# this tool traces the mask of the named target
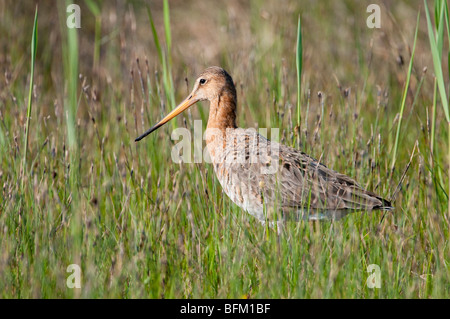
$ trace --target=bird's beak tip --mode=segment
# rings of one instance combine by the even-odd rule
[[[135,139],[135,143],[139,141],[160,127],[179,114],[198,101],[199,100],[195,98],[193,94],[192,94],[186,99],[171,112],[157,124]]]

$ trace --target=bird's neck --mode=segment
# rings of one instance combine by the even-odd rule
[[[227,131],[232,130],[237,128],[236,121],[236,96],[230,92],[225,91],[220,94],[215,98],[210,101],[210,109],[208,123],[207,122],[206,141],[209,146],[218,143],[225,145]]]
[[[236,97],[231,94],[220,94],[215,98],[210,101],[210,108],[209,117],[208,121],[207,128],[218,129],[224,132],[228,129],[233,129],[237,128],[236,123]]]

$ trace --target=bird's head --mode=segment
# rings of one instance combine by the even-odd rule
[[[186,99],[182,102],[171,112],[159,122],[136,139],[136,142],[142,139],[187,109],[191,106],[199,101],[203,101],[205,100],[212,101],[224,95],[233,99],[234,104],[236,104],[236,93],[232,78],[225,70],[219,67],[213,66],[203,71],[196,80],[192,91]]]

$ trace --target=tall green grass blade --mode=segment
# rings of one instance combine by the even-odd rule
[[[25,139],[24,151],[23,160],[23,172],[26,173],[26,163],[28,148],[29,132],[30,120],[32,108],[32,94],[34,82],[34,76],[36,56],[37,49],[38,35],[37,31],[38,21],[38,8],[36,7],[31,45],[31,66],[30,83],[28,99],[27,116],[26,128]],[[23,178],[22,181],[23,184]]]
[[[5,147],[6,147],[6,143],[5,134],[3,130],[1,124],[0,127],[0,152],[1,150],[0,154],[2,154]]]
[[[450,20],[449,14],[449,10],[447,1],[443,1],[445,2],[445,18],[447,34],[448,39],[448,43],[450,43],[450,24],[449,20]],[[448,50],[448,60],[447,66],[448,64],[448,69],[449,81],[450,79],[450,50]]]
[[[446,85],[444,81],[442,61],[442,53],[443,39],[444,15],[447,21],[448,13],[444,14],[444,10],[448,10],[444,0],[440,2],[440,8],[436,14],[435,13],[436,21],[435,20],[436,39],[431,20],[426,0],[424,0],[428,33],[434,68],[436,79],[438,86],[442,105],[446,120],[448,124],[448,162],[450,165],[450,127],[449,104],[446,91]],[[448,204],[448,213],[450,216],[450,201],[448,200],[448,196],[450,196],[450,178],[449,180],[447,198]],[[450,57],[450,53],[446,55]],[[438,15],[440,20],[437,20]]]
[[[450,31],[449,14],[449,10],[447,1],[444,1],[445,5],[444,12],[445,16],[446,28],[448,37],[450,40]]]
[[[297,37],[296,59],[297,82],[297,124],[300,128],[301,124],[301,84],[302,64],[302,53],[303,51],[302,44],[301,23],[301,19],[299,14],[298,20]]]
[[[151,25],[151,29],[153,37],[157,52],[160,63],[163,63],[163,52],[160,44],[159,39],[155,26],[150,7],[147,7],[147,11],[149,19]]]
[[[412,49],[411,57],[408,69],[406,81],[402,98],[398,124],[397,127],[395,142],[394,146],[392,159],[391,166],[391,170],[393,170],[395,166],[397,154],[401,128],[402,120],[409,86],[412,70],[414,58],[417,39],[419,23],[420,13],[417,16],[416,27],[414,39],[413,50]]]
[[[164,9],[164,23],[165,29],[166,43],[168,51],[168,56],[166,56],[160,42],[160,40],[155,27],[154,20],[152,16],[150,7],[147,7],[147,11],[151,26],[151,29],[153,37],[159,60],[162,65],[163,80],[164,90],[165,95],[171,108],[175,107],[175,97],[173,87],[173,82],[171,70],[171,57],[170,53],[171,47],[171,38],[170,23],[169,6],[167,1],[165,1],[163,11]],[[171,121],[173,129],[176,127],[176,121]]]
[[[444,36],[443,38],[444,24],[444,1],[435,1],[435,2],[437,9],[437,20],[435,20],[437,24],[437,27],[436,42],[439,55],[439,59],[442,61],[443,42]],[[441,3],[441,6],[439,6],[439,3]]]
[[[436,78],[434,82],[433,99],[433,108],[432,119],[431,138],[430,145],[431,155],[434,155],[435,143],[436,120],[437,100],[437,83]]]
[[[171,50],[172,39],[171,35],[170,20],[169,5],[168,0],[164,0],[163,5],[164,23],[165,29],[166,43],[169,54],[170,54]]]
[[[167,83],[167,89],[169,94],[171,107],[175,107],[175,99],[173,82],[172,71],[172,58],[171,56],[172,40],[170,22],[170,15],[169,4],[168,0],[164,0],[163,4],[165,33],[166,39],[167,51],[168,59],[167,57],[168,62],[166,66],[165,73],[164,75]]]
[[[67,124],[67,130],[68,144],[71,151],[75,151],[77,147],[76,136],[76,124],[77,102],[78,74],[78,65],[79,61],[78,56],[78,36],[76,28],[67,28],[67,52],[66,60],[67,72],[68,100],[66,104]],[[66,6],[70,5],[73,2],[66,0]],[[75,157],[74,153],[71,157]]]
[[[440,18],[439,20],[440,14],[440,0],[435,0],[434,3],[434,16],[436,24],[436,30],[439,26],[438,24],[440,20]]]
[[[80,253],[83,241],[82,211],[79,209],[82,196],[80,190],[81,177],[80,152],[80,148],[79,144],[80,140],[79,131],[77,127],[78,95],[79,67],[79,41],[77,28],[71,28],[67,26],[65,18],[61,26],[61,33],[65,34],[62,44],[63,50],[65,85],[67,93],[64,99],[64,108],[66,123],[67,142],[69,153],[69,163],[65,164],[68,165],[67,179],[65,181],[65,191],[71,199],[67,212],[67,218],[70,222],[67,228],[67,237],[71,244],[70,259],[76,264],[81,264],[80,257]],[[70,0],[65,0],[65,8],[74,2]],[[65,10],[62,16],[66,16]],[[75,290],[73,294],[78,294]]]
[[[425,5],[425,9],[427,21],[427,25],[429,38],[432,56],[435,74],[437,81],[443,109],[445,116],[447,122],[450,122],[449,108],[447,96],[443,74],[442,64],[436,39],[435,38],[427,4],[426,0],[424,0]],[[441,25],[442,28],[442,22]]]

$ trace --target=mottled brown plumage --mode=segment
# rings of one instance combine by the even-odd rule
[[[155,126],[135,140],[138,141],[167,122],[198,101],[207,100],[211,103],[206,134],[207,147],[218,179],[227,195],[239,206],[257,218],[263,223],[284,220],[313,219],[339,219],[349,213],[357,211],[371,211],[375,209],[392,209],[389,202],[372,192],[365,190],[349,177],[331,170],[308,155],[296,149],[266,139],[254,130],[237,128],[236,123],[236,107],[237,103],[236,92],[231,76],[220,67],[210,67],[200,74],[189,97]]]

